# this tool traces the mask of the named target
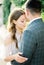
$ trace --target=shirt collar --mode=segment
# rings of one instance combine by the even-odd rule
[[[38,19],[41,19],[43,17],[38,17],[36,18],[35,18],[29,22],[29,24]]]

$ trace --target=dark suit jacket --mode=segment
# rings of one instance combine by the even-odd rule
[[[34,20],[31,24],[30,23],[24,32],[22,36],[21,44],[22,48],[21,46],[23,55],[21,55],[28,58],[28,60],[23,63],[19,63],[15,61],[13,64],[16,65],[44,65],[44,21],[43,23],[42,19],[36,19],[38,20]]]

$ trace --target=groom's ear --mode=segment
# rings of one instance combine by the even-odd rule
[[[29,9],[26,9],[26,13],[28,16],[30,12]]]

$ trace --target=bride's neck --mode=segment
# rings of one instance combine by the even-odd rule
[[[22,34],[22,30],[20,28],[16,27],[17,30],[16,31],[17,33]]]

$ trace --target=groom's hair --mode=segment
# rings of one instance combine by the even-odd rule
[[[41,1],[39,0],[29,0],[26,5],[27,10],[28,9],[30,9],[31,12],[40,13],[41,13]]]

